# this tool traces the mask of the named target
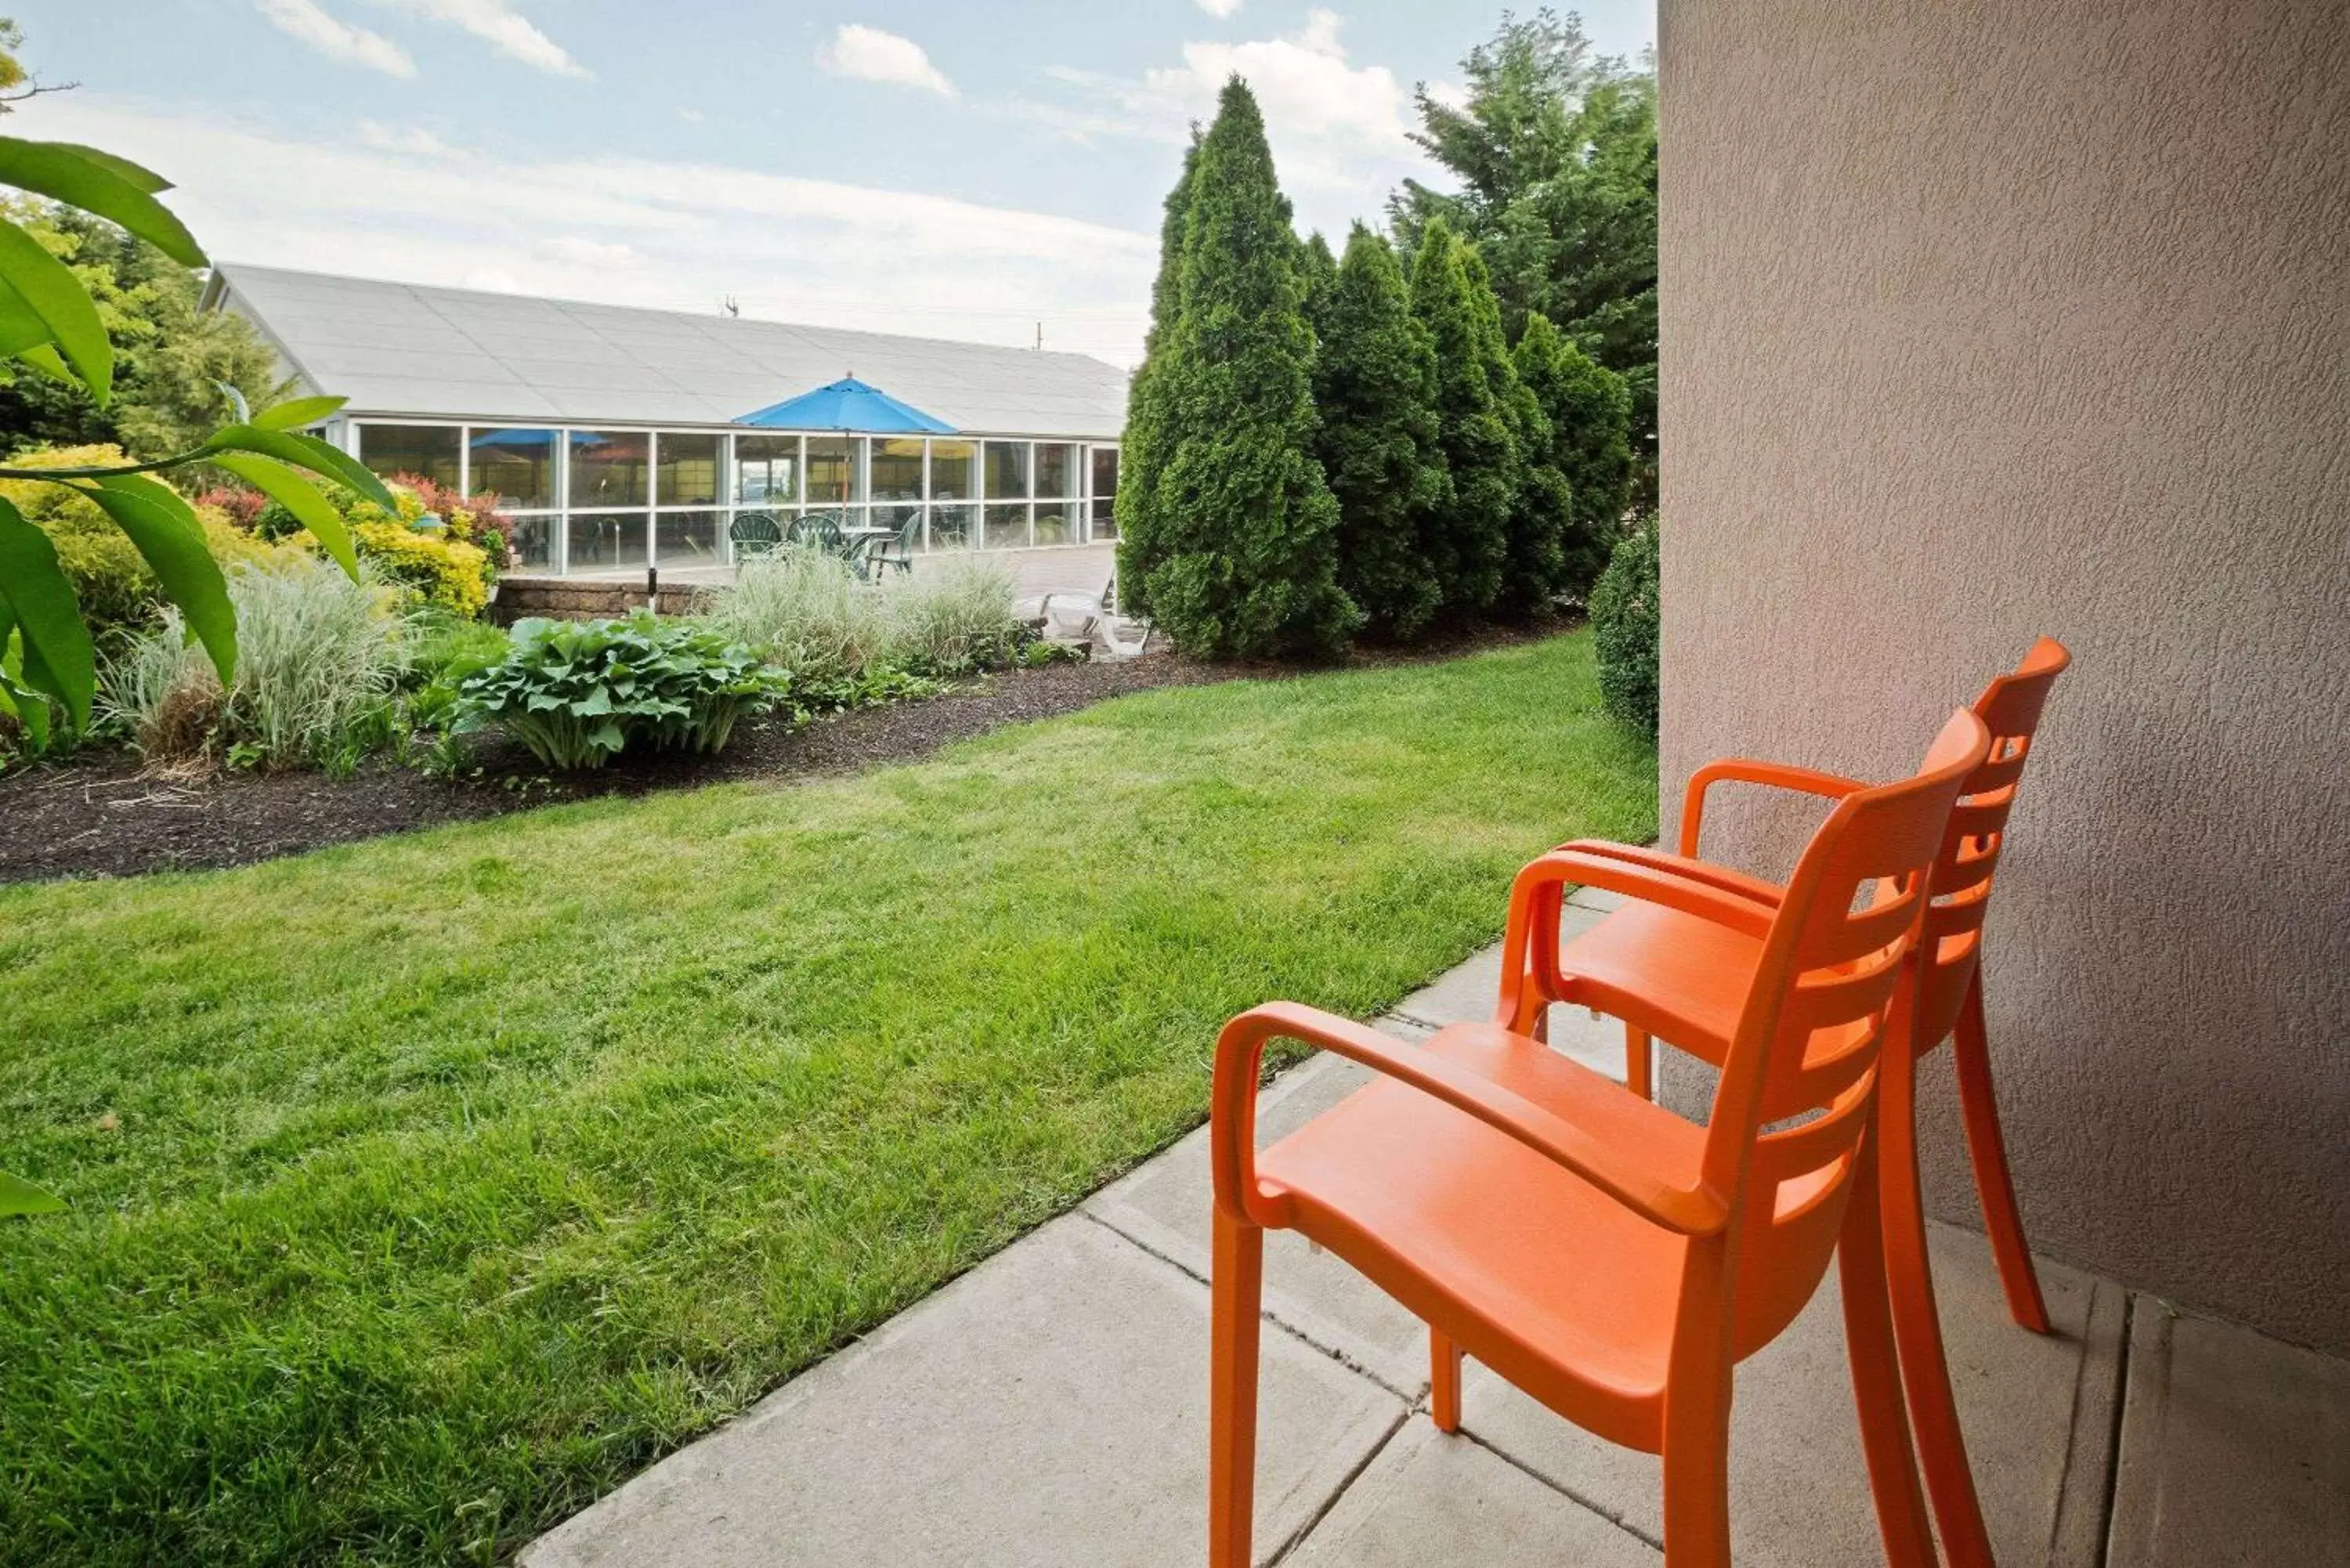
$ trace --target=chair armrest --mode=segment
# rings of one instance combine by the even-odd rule
[[[1553,998],[1543,977],[1555,976],[1565,886],[1571,884],[1597,888],[1676,909],[1760,940],[1766,935],[1776,914],[1778,890],[1738,873],[1667,852],[1586,839],[1571,843],[1538,857],[1522,869],[1513,883],[1502,955],[1501,988],[1492,1023],[1523,1033]]]
[[[1675,1183],[1639,1138],[1605,1135],[1607,1123],[1622,1127],[1621,1116],[1566,1106],[1543,1106],[1448,1059],[1349,1020],[1296,1003],[1273,1002],[1241,1014],[1227,1024],[1218,1041],[1211,1108],[1211,1163],[1217,1205],[1233,1217],[1263,1222],[1248,1207],[1259,1192],[1254,1173],[1254,1100],[1263,1045],[1274,1038],[1290,1038],[1348,1057],[1471,1116],[1570,1171],[1660,1227],[1686,1235],[1711,1235],[1727,1224],[1728,1205],[1704,1185]]]
[[[1722,781],[1753,784],[1836,799],[1866,786],[1862,782],[1810,769],[1754,759],[1731,758],[1710,763],[1692,774],[1686,788],[1679,846],[1680,855],[1692,857],[1697,854],[1705,793],[1711,784]]]

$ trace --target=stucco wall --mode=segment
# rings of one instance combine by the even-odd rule
[[[2041,1249],[2300,1342],[2350,1352],[2350,5],[2106,0],[1662,1],[1663,760],[1669,820],[1689,770],[1716,753],[1765,754],[1872,776],[1908,770],[1943,716],[2045,631],[2070,644],[2077,662],[2054,692],[1991,914],[1987,986],[1996,1064],[2027,1222]],[[1929,1066],[1929,1171],[1941,1212],[1973,1223],[1943,1054]],[[1782,867],[1792,826],[1748,809],[1708,826],[1707,853]]]

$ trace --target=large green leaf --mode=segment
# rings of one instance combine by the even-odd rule
[[[23,639],[23,665],[25,683],[58,699],[77,730],[87,730],[95,684],[95,661],[89,637],[81,620],[73,588],[60,568],[55,548],[46,534],[25,519],[11,502],[0,497],[0,597],[5,597]]]
[[[208,264],[203,252],[183,225],[143,187],[76,146],[0,136],[0,182],[42,194],[109,221],[151,244],[184,265],[197,268]]]
[[[113,359],[112,348],[93,300],[69,268],[42,247],[28,233],[12,222],[0,222],[0,274],[43,322],[95,403],[103,406],[110,391]]]
[[[136,546],[154,572],[166,597],[181,609],[187,624],[204,646],[224,687],[233,680],[237,653],[235,619],[222,570],[207,546],[201,524],[186,502],[169,487],[143,474],[126,474],[74,485],[103,509]]]
[[[249,451],[336,481],[394,514],[398,504],[380,479],[353,458],[317,438],[242,424],[224,428],[210,438],[199,451],[205,454],[227,451]]]
[[[172,189],[172,182],[145,167],[117,154],[75,143],[55,143],[78,153],[86,159],[110,171],[127,182],[151,194]]]
[[[4,597],[0,599],[0,711],[16,718],[36,754],[47,750],[49,726],[47,700],[23,684],[23,643],[15,627],[13,614]]]
[[[239,476],[291,513],[355,581],[359,574],[355,551],[345,522],[334,507],[295,470],[272,459],[243,452],[219,452],[211,459],[213,464]]]
[[[348,400],[337,396],[321,396],[290,400],[276,405],[253,417],[249,422],[255,428],[269,431],[292,431],[322,420],[338,411]]]
[[[78,387],[82,384],[73,371],[59,356],[53,343],[44,342],[21,351],[16,358],[41,373],[68,386]]]
[[[11,286],[0,281],[0,356],[16,356],[30,348],[52,343],[52,336],[46,323]]]
[[[65,1210],[67,1205],[54,1195],[40,1188],[0,1170],[0,1218],[56,1212]]]

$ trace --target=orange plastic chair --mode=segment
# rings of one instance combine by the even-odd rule
[[[1417,1046],[1296,1003],[1270,1003],[1232,1020],[1218,1041],[1211,1118],[1214,1188],[1209,1558],[1212,1568],[1248,1568],[1251,1548],[1263,1230],[1294,1229],[1343,1258],[1431,1325],[1434,1420],[1456,1430],[1464,1351],[1588,1431],[1662,1458],[1668,1568],[1721,1568],[1729,1562],[1728,1441],[1733,1365],[1775,1337],[1810,1299],[1837,1243],[1866,1455],[1889,1560],[1899,1568],[1931,1564],[1932,1546],[1914,1472],[1885,1293],[1874,1133],[1879,1042],[1904,1038],[1915,998],[1928,875],[1961,783],[1987,753],[1981,722],[1954,713],[1914,778],[1845,794],[1814,838],[1783,894],[1768,907],[1727,887],[1718,867],[1652,850],[1582,841],[1541,857],[1513,886],[1503,972],[1526,973],[1545,909],[1569,883],[1607,888],[1759,942],[1707,1126],[1698,1127],[1555,1053],[1518,1028],[1459,1023]],[[1255,1098],[1264,1044],[1295,1038],[1364,1063],[1383,1076],[1262,1153],[1253,1148]],[[1654,1021],[1641,995],[1587,996],[1570,980],[1571,998]],[[1769,1127],[1820,1106],[1825,1113],[1794,1127]]]
[[[2070,656],[2059,642],[2043,637],[2015,671],[1994,679],[1971,709],[1993,737],[1990,753],[1965,782],[1933,869],[1920,995],[1908,1031],[1909,1051],[1898,1053],[1881,1079],[1885,1242],[1900,1361],[1919,1452],[1944,1545],[1958,1568],[1989,1568],[1993,1559],[1967,1460],[1932,1289],[1916,1145],[1915,1061],[1955,1033],[1954,1063],[1977,1189],[2012,1318],[2032,1332],[2048,1333],[2049,1323],[2015,1202],[1991,1079],[1979,969],[1981,928],[2006,823],[2047,694]],[[1496,1021],[1539,1028],[1543,1002],[1639,985],[1655,1010],[1648,1019],[1627,1019],[1627,1085],[1648,1096],[1651,1035],[1719,1065],[1724,1059],[1736,1024],[1744,977],[1760,961],[1759,942],[1669,909],[1628,906],[1560,948],[1558,907],[1540,909],[1532,962],[1503,992]],[[1707,789],[1734,780],[1839,799],[1862,786],[1851,779],[1781,764],[1736,758],[1706,765],[1690,779],[1681,823],[1679,854],[1696,856]],[[1784,889],[1759,879],[1724,871],[1720,885],[1767,909],[1777,906]]]

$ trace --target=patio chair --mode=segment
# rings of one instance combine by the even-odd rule
[[[1148,649],[1154,628],[1148,622],[1124,618],[1116,612],[1116,578],[1114,573],[1099,595],[1058,588],[1045,593],[1039,603],[1037,615],[1048,637],[1057,626],[1063,638],[1089,643],[1097,635],[1111,655],[1125,658],[1138,657]]]
[[[780,547],[785,538],[785,531],[772,514],[760,512],[747,512],[737,514],[729,526],[729,539],[737,560],[772,554]]]
[[[922,516],[918,509],[893,535],[874,537],[865,544],[863,574],[878,582],[887,572],[910,576],[913,567],[913,554],[921,538]]]
[[[1218,1041],[1211,1102],[1213,1213],[1209,1557],[1212,1568],[1250,1563],[1263,1230],[1293,1229],[1350,1263],[1430,1324],[1435,1423],[1457,1430],[1463,1352],[1598,1438],[1662,1457],[1667,1568],[1725,1568],[1730,1561],[1729,1435],[1733,1366],[1782,1333],[1807,1303],[1836,1251],[1863,1444],[1887,1553],[1897,1568],[1927,1568],[1934,1552],[1910,1454],[1887,1303],[1877,1190],[1879,1044],[1902,1041],[1918,988],[1929,874],[1963,780],[1986,757],[1988,731],[1966,711],[1952,714],[1913,777],[1846,794],[1812,839],[1780,899],[1767,906],[1741,893],[1733,873],[1655,850],[1585,840],[1544,856],[1520,873],[1511,893],[1503,973],[1526,973],[1565,885],[1602,887],[1759,944],[1761,957],[1732,978],[1742,992],[1707,1125],[1695,1126],[1553,1051],[1518,1028],[1456,1023],[1418,1045],[1295,1003],[1271,1003],[1233,1019]],[[1360,1061],[1381,1077],[1260,1154],[1253,1146],[1255,1097],[1264,1044],[1291,1038]],[[1661,973],[1606,990],[1567,976],[1570,999],[1653,1029],[1670,993]]]
[[[831,512],[809,512],[794,520],[787,535],[792,543],[812,545],[831,554],[847,555],[847,544],[844,533],[845,519],[841,514]]]
[[[2012,1319],[2042,1334],[2050,1329],[2009,1174],[1991,1075],[1981,1001],[1981,932],[2006,824],[2047,693],[2070,659],[2062,644],[2043,637],[2013,672],[1994,679],[1971,708],[1994,739],[1987,760],[1967,778],[1934,867],[1921,992],[1906,1038],[1882,1076],[1884,1222],[1901,1366],[1929,1491],[1946,1550],[1958,1568],[1988,1568],[1992,1560],[1950,1387],[1932,1288],[1917,1156],[1914,1103],[1916,1062],[1950,1038],[1978,1194]],[[1760,961],[1760,945],[1671,909],[1627,906],[1561,947],[1556,907],[1543,909],[1530,971],[1505,983],[1495,1020],[1539,1033],[1544,1006],[1574,988],[1606,990],[1640,977],[1674,973],[1658,1029],[1627,1022],[1627,1083],[1638,1095],[1649,1096],[1650,1034],[1718,1066],[1730,1046],[1741,977]],[[1736,758],[1701,767],[1688,782],[1679,854],[1694,859],[1700,844],[1704,797],[1712,784],[1740,781],[1837,799],[1863,787],[1855,781],[1802,768]],[[1767,909],[1786,896],[1782,887],[1725,871],[1721,884]]]

